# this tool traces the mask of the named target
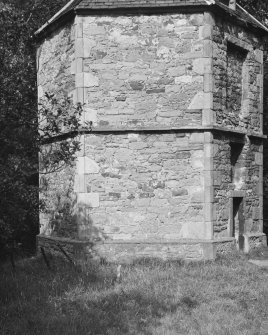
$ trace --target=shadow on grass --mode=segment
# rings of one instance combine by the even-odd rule
[[[47,270],[41,259],[31,259],[21,264],[15,272],[8,269],[5,274],[0,275],[0,307],[0,327],[0,335],[30,334],[47,334],[51,335],[58,334],[100,335],[109,334],[123,335],[132,334],[152,334],[150,327],[157,324],[161,318],[168,314],[174,313],[179,309],[189,313],[199,304],[191,297],[184,296],[175,302],[165,298],[164,294],[148,289],[151,287],[138,282],[130,283],[132,266],[126,267],[129,272],[127,282],[114,285],[113,281],[117,266],[109,264],[104,266],[91,264],[77,269],[59,260],[54,260],[51,271]],[[152,260],[138,260],[138,264],[152,267],[156,265],[161,266],[171,266],[175,264]]]

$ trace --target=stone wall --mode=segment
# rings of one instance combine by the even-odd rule
[[[100,240],[104,239],[125,240],[176,240],[182,238],[206,239],[210,237],[210,230],[204,222],[204,153],[203,148],[204,134],[177,133],[140,134],[136,133],[124,134],[99,134],[85,135],[85,156],[78,157],[76,171],[72,168],[44,177],[42,193],[51,211],[42,217],[48,235],[52,234],[74,238]]]
[[[60,95],[68,95],[69,92],[72,92],[75,87],[75,78],[71,71],[71,65],[74,59],[75,55],[74,30],[73,23],[70,23],[56,31],[50,36],[45,39],[39,47],[37,53],[38,96],[41,98],[45,92],[48,92]]]
[[[213,106],[215,113],[215,123],[221,126],[227,127],[231,129],[242,130],[250,132],[262,133],[262,74],[263,56],[262,39],[257,37],[251,32],[240,26],[235,26],[227,21],[217,17],[214,22],[213,35],[213,61],[214,83]]]
[[[93,128],[80,137],[81,147],[76,164],[56,173],[41,177],[42,200],[47,203],[47,211],[41,215],[41,234],[91,242],[89,253],[118,254],[124,258],[126,254],[151,255],[164,257],[213,258],[216,250],[226,252],[217,243],[221,241],[227,246],[235,244],[230,232],[230,199],[235,196],[243,197],[246,233],[262,238],[262,140],[252,136],[252,132],[262,134],[262,54],[260,40],[245,29],[222,20],[208,13],[199,14],[123,15],[76,16],[74,23],[62,28],[45,40],[39,50],[39,97],[47,90],[72,95],[75,102],[81,102],[84,107],[83,121],[92,121]],[[236,164],[232,169],[231,143],[244,143]],[[226,130],[215,129],[214,125],[220,126]]]
[[[72,166],[67,166],[59,171],[46,174],[40,174],[39,183],[40,195],[39,195],[41,207],[40,218],[40,233],[49,236],[59,236],[73,238],[78,238],[78,225],[75,211],[76,205],[76,197],[73,191],[74,191],[75,174],[76,171],[75,164]]]
[[[264,231],[268,237],[268,142],[266,139],[264,142],[264,153],[263,151],[264,157],[263,156],[264,164],[264,214],[263,212],[264,218]],[[268,56],[267,51],[265,55],[264,70],[264,119],[263,121],[264,127],[263,131],[266,136],[268,135]],[[268,50],[268,45],[266,41],[266,46],[265,50],[266,50]]]
[[[76,43],[77,56],[76,63],[76,85],[78,89],[74,94],[78,100],[82,100],[86,105],[86,120],[92,120],[94,124],[103,127],[131,128],[140,127],[170,127],[197,126],[202,124],[202,111],[206,106],[210,93],[204,93],[204,77],[209,68],[211,56],[206,47],[208,30],[206,21],[207,16],[203,14],[159,14],[161,15],[111,16],[77,16],[76,21],[77,38]]]
[[[262,232],[262,172],[262,140],[254,138],[247,138],[244,142],[243,148],[238,159],[238,166],[233,180],[232,181],[231,152],[230,142],[243,143],[243,139],[232,136],[215,135],[213,143],[214,153],[214,191],[215,196],[214,211],[215,211],[214,234],[216,238],[226,237],[230,236],[230,229],[229,227],[231,215],[231,200],[233,196],[240,196],[244,198],[244,212],[246,233],[250,234]]]

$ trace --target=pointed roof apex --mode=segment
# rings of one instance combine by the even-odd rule
[[[166,11],[168,10],[181,8],[188,9],[202,7],[209,7],[209,9],[215,12],[224,13],[232,17],[235,17],[236,21],[252,27],[258,30],[263,34],[268,34],[268,28],[250,14],[237,3],[235,7],[227,5],[230,3],[226,0],[149,0],[71,0],[57,13],[40,28],[36,31],[35,35],[40,38],[53,30],[61,24],[72,18],[78,13],[96,13],[100,14],[105,11],[115,12],[117,11],[132,12],[138,10],[140,14],[142,10],[147,12],[149,11],[158,10],[158,14],[161,8]]]

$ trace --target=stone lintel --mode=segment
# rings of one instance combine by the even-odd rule
[[[225,37],[227,41],[233,44],[234,44],[239,47],[248,51],[253,51],[253,46],[250,44],[234,36],[229,34],[230,33],[225,33]]]
[[[229,191],[229,197],[241,197],[245,198],[246,196],[246,191],[241,191],[243,190],[237,191],[239,190],[235,190],[233,191]]]

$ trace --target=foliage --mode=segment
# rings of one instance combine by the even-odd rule
[[[252,15],[262,22],[262,23],[267,24],[268,20],[268,14],[267,16],[268,10],[268,3],[267,1],[259,0],[238,0],[237,2],[246,10]]]
[[[69,164],[75,160],[77,151],[80,149],[80,142],[74,137],[77,133],[82,126],[81,118],[82,112],[82,107],[80,103],[75,106],[69,97],[63,97],[60,99],[56,99],[53,94],[45,93],[44,97],[39,100],[39,112],[38,133],[37,142],[40,153],[39,158],[39,167],[41,175],[61,170],[66,164]],[[55,138],[58,138],[63,136],[63,140],[55,142]],[[68,138],[64,139],[64,134],[68,134]],[[69,137],[72,133],[73,137]]]
[[[0,201],[0,250],[6,245],[14,241],[21,242],[30,246],[35,244],[34,238],[38,231],[38,155],[39,145],[43,139],[48,137],[48,125],[55,127],[53,135],[57,133],[57,122],[52,122],[52,116],[58,104],[61,104],[60,108],[62,112],[61,121],[68,118],[68,122],[73,123],[72,128],[78,127],[77,118],[81,112],[81,106],[72,106],[70,100],[57,102],[51,96],[47,95],[47,102],[43,101],[44,106],[40,106],[41,111],[47,112],[48,122],[45,128],[38,122],[37,113],[36,64],[35,56],[36,48],[36,42],[34,38],[34,32],[51,16],[65,4],[66,0],[56,1],[48,0],[44,1],[40,0],[8,0],[0,2],[0,128],[0,190],[1,194]],[[61,163],[58,161],[73,159],[74,152],[78,147],[76,140],[65,142],[54,151],[49,160],[42,159],[47,168]],[[74,112],[74,117],[69,119],[67,113]],[[49,103],[53,105],[51,111],[47,110]],[[60,134],[63,125],[59,125],[58,134]],[[39,132],[40,126],[44,129]]]

